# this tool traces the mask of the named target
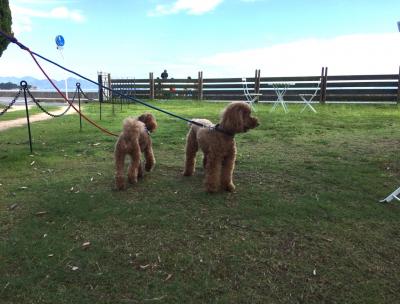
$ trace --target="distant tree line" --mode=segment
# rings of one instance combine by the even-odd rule
[[[5,83],[0,83],[0,89],[2,90],[6,90],[19,89],[20,87],[19,85],[9,82]],[[28,89],[32,88],[32,86],[30,85],[28,85]]]

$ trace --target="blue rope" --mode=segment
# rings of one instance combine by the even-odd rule
[[[117,91],[105,86],[82,75],[63,66],[37,53],[32,51],[13,37],[0,30],[0,34],[11,42],[16,44],[22,49],[30,52],[36,56],[60,68],[85,80],[101,87],[108,90],[121,97],[131,100],[148,107],[163,113],[196,125],[202,127],[207,127],[202,124],[197,122],[183,117],[173,113],[149,104],[136,98],[123,94]]]

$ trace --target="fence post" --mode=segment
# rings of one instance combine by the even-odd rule
[[[326,96],[327,80],[327,72],[328,68],[326,67],[322,67],[321,71],[321,75],[320,92],[320,102],[321,104],[325,104],[326,100]]]
[[[198,100],[203,100],[203,73],[204,72],[200,71],[198,73]]]
[[[98,95],[99,93],[99,103],[100,115],[100,119],[101,121],[102,111],[103,95],[103,86],[102,88],[103,83],[102,79],[102,75],[100,72],[98,75],[99,92]]]
[[[30,125],[29,112],[28,110],[27,97],[26,93],[27,89],[27,82],[25,81],[21,81],[20,84],[21,87],[23,87],[24,95],[25,105],[26,111],[26,115],[28,128],[29,142],[30,146],[30,150],[31,154],[33,153],[32,144],[31,130]]]
[[[324,84],[323,99],[323,104],[327,103],[326,102],[326,97],[327,85],[327,81],[328,67],[325,67],[324,80]]]
[[[80,89],[80,84],[78,81],[76,84],[76,92],[78,95],[78,103],[79,111],[80,127],[80,131],[82,131],[82,121],[81,104],[80,93],[81,87]]]
[[[108,89],[109,87],[108,94],[109,98],[112,103],[113,101],[113,97],[111,84],[112,84],[111,78],[111,74],[109,72],[108,75]]]
[[[150,72],[149,75],[149,99],[154,99],[155,96],[154,91],[154,77],[153,72]]]
[[[255,72],[254,90],[254,93],[259,94],[260,90],[260,69],[256,69]],[[258,102],[259,100],[259,98],[257,98],[255,102]]]
[[[397,98],[397,106],[400,102],[400,65],[399,68],[398,81],[398,85]]]
[[[325,67],[322,67],[321,71],[320,84],[320,95],[319,93],[320,100],[319,100],[322,105],[323,101],[323,97],[324,81],[324,75]]]

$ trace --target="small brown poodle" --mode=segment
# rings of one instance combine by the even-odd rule
[[[145,113],[137,118],[130,117],[125,119],[123,123],[123,130],[116,143],[114,152],[116,172],[115,175],[116,187],[119,191],[125,188],[124,175],[124,167],[126,154],[130,156],[131,160],[128,170],[128,181],[133,184],[137,182],[138,178],[143,177],[143,170],[141,162],[141,153],[143,153],[145,158],[145,171],[151,171],[155,164],[155,160],[152,148],[152,141],[149,133],[152,132],[158,127],[156,121],[153,115],[149,113]]]
[[[194,119],[192,120],[206,126],[205,128],[194,124],[193,123],[187,135],[186,148],[186,154],[184,176],[189,176],[193,175],[195,168],[196,154],[199,148],[203,151],[204,156],[203,161],[203,166],[205,170],[205,187],[208,192],[217,192],[222,186],[222,189],[231,192],[235,190],[235,186],[233,183],[232,178],[236,156],[236,144],[234,138],[235,134],[245,132],[258,126],[259,124],[257,118],[251,116],[251,109],[248,104],[241,102],[235,102],[228,105],[224,110],[219,124],[214,126],[211,121],[204,119]]]

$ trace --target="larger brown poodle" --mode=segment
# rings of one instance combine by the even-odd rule
[[[143,153],[145,158],[145,171],[151,171],[155,164],[155,160],[152,148],[152,141],[149,133],[152,132],[158,127],[156,121],[153,115],[149,113],[145,113],[137,118],[130,117],[125,119],[123,123],[123,130],[116,143],[114,152],[116,172],[115,173],[116,187],[119,191],[125,188],[124,175],[124,168],[125,158],[128,154],[131,158],[131,162],[128,169],[128,181],[133,184],[137,182],[139,178],[143,176],[143,169],[141,163],[141,153]]]
[[[204,119],[194,119],[193,121],[205,126],[205,128],[194,124],[193,123],[187,135],[186,150],[186,155],[184,176],[190,176],[194,174],[195,169],[196,153],[200,147],[204,154],[203,165],[205,169],[205,187],[208,192],[217,192],[222,186],[222,189],[231,192],[235,190],[235,186],[233,183],[232,178],[236,156],[236,144],[234,138],[236,133],[246,132],[258,126],[258,122],[257,118],[251,116],[251,109],[248,104],[241,102],[235,102],[228,105],[223,112],[220,123],[214,126],[211,121]]]

